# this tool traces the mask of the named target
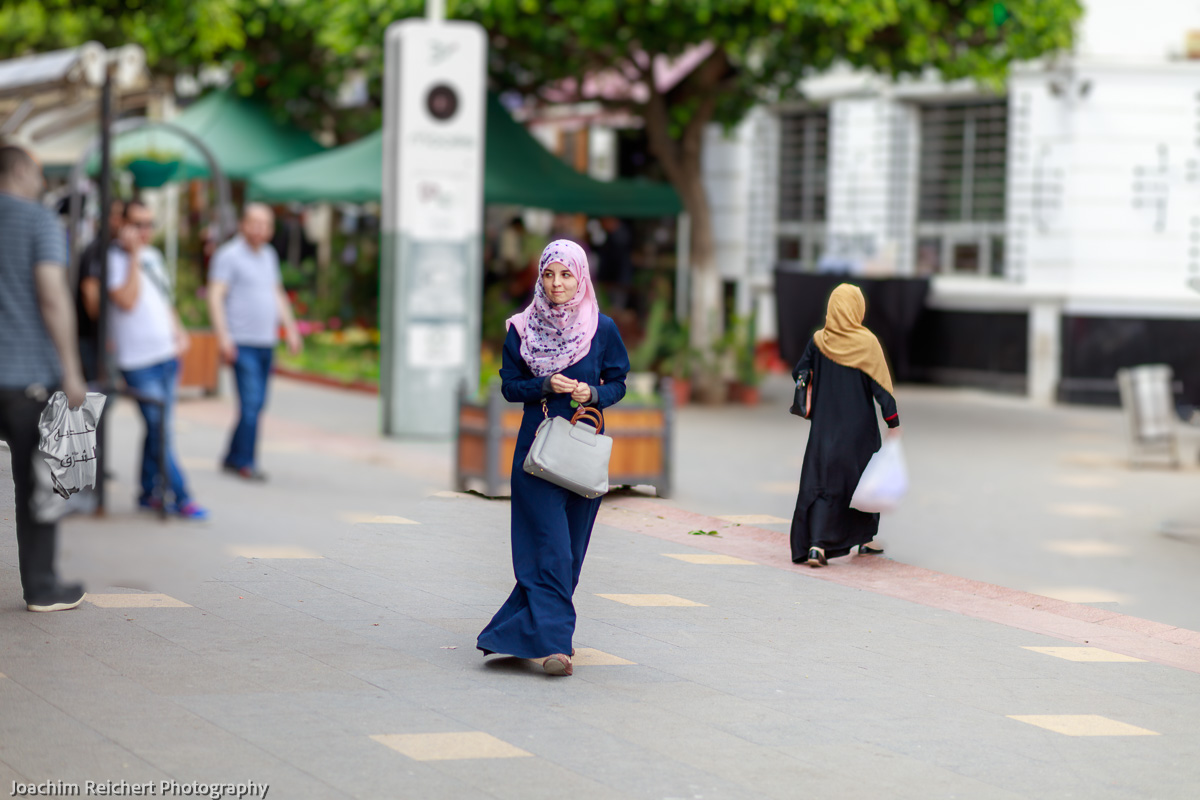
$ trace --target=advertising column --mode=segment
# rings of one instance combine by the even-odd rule
[[[412,437],[444,438],[453,434],[457,392],[464,380],[469,387],[478,386],[481,302],[486,39],[483,29],[474,23],[406,19],[390,25],[385,36],[383,191],[381,257],[381,371],[382,425],[384,434]]]

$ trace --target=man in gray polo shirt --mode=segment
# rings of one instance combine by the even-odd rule
[[[278,341],[278,328],[282,323],[289,349],[296,354],[302,345],[289,300],[282,286],[278,257],[270,242],[274,232],[274,218],[269,206],[255,203],[245,207],[239,234],[217,250],[210,265],[208,296],[210,316],[224,360],[234,368],[239,397],[239,414],[223,464],[226,471],[248,480],[266,480],[258,466],[256,456],[259,417],[265,404],[274,348]]]
[[[54,569],[57,524],[38,522],[33,514],[34,458],[40,458],[38,421],[50,393],[61,386],[72,408],[77,408],[85,401],[86,389],[78,357],[74,303],[67,277],[65,236],[52,214],[35,202],[44,187],[41,168],[25,150],[7,145],[0,148],[0,398],[0,437],[9,444],[16,499],[16,528],[20,577],[27,608],[31,611],[58,611],[77,607],[85,596],[82,585],[59,583]]]

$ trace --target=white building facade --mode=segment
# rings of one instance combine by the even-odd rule
[[[913,357],[918,373],[931,380],[1017,389],[1044,403],[1060,399],[1108,402],[1116,398],[1115,369],[1133,363],[1170,362],[1192,402],[1200,404],[1200,62],[1188,59],[1189,31],[1200,32],[1200,2],[1153,0],[1132,7],[1121,0],[1088,0],[1073,53],[1050,64],[1019,65],[1011,71],[1004,95],[969,85],[926,81],[892,82],[861,74],[833,73],[806,82],[804,106],[756,109],[729,138],[713,130],[706,145],[705,171],[722,271],[736,285],[740,310],[759,309],[761,330],[775,330],[774,271],[848,271],[860,277],[930,278],[927,309],[916,329]]]

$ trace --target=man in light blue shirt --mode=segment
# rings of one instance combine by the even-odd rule
[[[248,480],[263,481],[266,477],[257,466],[256,451],[259,418],[265,403],[274,347],[277,343],[279,325],[283,326],[288,347],[294,354],[300,351],[302,343],[288,297],[283,289],[277,255],[270,243],[274,230],[274,217],[268,205],[248,204],[242,218],[240,234],[221,246],[214,255],[210,267],[208,298],[211,319],[224,360],[234,367],[240,407],[239,414],[223,464],[226,471]]]

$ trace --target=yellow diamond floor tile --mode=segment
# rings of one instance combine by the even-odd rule
[[[261,449],[265,452],[280,454],[289,454],[308,453],[314,451],[314,446],[305,443],[280,441],[278,442],[266,442],[261,445]]]
[[[628,666],[636,665],[637,663],[593,648],[579,647],[572,658],[573,667]],[[529,664],[537,669],[541,669],[542,659],[525,659]]]
[[[403,734],[372,735],[372,739],[414,760],[421,761],[511,758],[518,757],[528,757],[533,755],[485,732],[454,732],[450,733]]]
[[[1146,663],[1144,660],[1099,648],[1084,646],[1066,646],[1044,647],[1025,646],[1024,649],[1075,662],[1127,662]]]
[[[1067,474],[1058,476],[1055,480],[1057,484],[1074,488],[1115,488],[1120,484],[1114,476],[1083,474]]]
[[[167,595],[159,593],[135,593],[123,594],[117,593],[99,594],[88,592],[85,598],[88,602],[98,607],[107,608],[186,608],[190,605]]]
[[[630,606],[655,607],[680,606],[704,606],[706,605],[672,595],[666,594],[598,594],[597,596]]]
[[[789,524],[791,520],[771,515],[763,514],[749,514],[747,515],[723,515],[718,517],[719,519],[733,523],[745,525],[778,524]]]
[[[251,559],[319,559],[324,557],[314,551],[303,547],[283,545],[234,545],[227,548],[227,552],[231,555]]]
[[[1097,715],[1009,715],[1009,718],[1047,729],[1051,731],[1070,736],[1158,736],[1157,732]]]
[[[1060,516],[1088,519],[1097,519],[1116,518],[1122,515],[1121,509],[1112,506],[1097,504],[1055,504],[1050,507],[1050,513]]]
[[[420,524],[412,520],[399,516],[389,515],[381,515],[365,513],[358,513],[350,512],[342,515],[343,519],[354,524],[380,524],[413,525]]]
[[[1132,599],[1130,596],[1099,587],[1075,586],[1038,588],[1032,593],[1072,603],[1111,603],[1126,604]]]
[[[693,564],[708,565],[754,565],[755,562],[735,557],[717,554],[681,554],[663,553],[664,556]]]
[[[574,666],[622,666],[635,665],[635,662],[602,651],[594,648],[578,647],[572,659]]]
[[[1080,557],[1115,557],[1127,555],[1130,549],[1114,543],[1096,540],[1057,540],[1044,542],[1041,548],[1047,551],[1064,555]]]
[[[1062,463],[1074,466],[1093,468],[1109,468],[1124,469],[1128,462],[1120,457],[1107,453],[1083,451],[1077,451],[1063,454],[1059,459]]]

